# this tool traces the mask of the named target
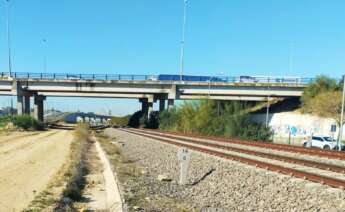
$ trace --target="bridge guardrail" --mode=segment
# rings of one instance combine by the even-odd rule
[[[88,74],[46,73],[22,72],[12,72],[11,75],[7,72],[0,72],[0,78],[9,77],[19,79],[52,79],[61,80],[65,79],[72,80],[116,80],[139,81],[145,81],[149,80],[154,81],[180,81],[180,75],[174,75],[160,75],[135,75],[113,74]],[[288,77],[267,77],[245,76],[232,77],[230,76],[193,76],[183,75],[183,81],[215,82],[243,83],[248,83],[287,84],[305,85],[313,82],[315,78]]]

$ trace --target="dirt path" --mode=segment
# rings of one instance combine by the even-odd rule
[[[26,207],[33,199],[35,195],[42,191],[50,180],[56,173],[65,161],[69,152],[69,147],[72,140],[73,136],[71,131],[51,131],[28,135],[24,137],[18,133],[18,135],[13,135],[10,143],[8,139],[4,142],[0,142],[0,194],[0,211],[19,211]],[[3,137],[0,136],[0,140],[4,141]]]
[[[122,201],[120,196],[118,187],[115,180],[115,177],[111,169],[110,164],[106,156],[99,143],[98,143],[94,137],[95,141],[92,146],[88,155],[88,166],[90,173],[86,177],[87,185],[84,191],[84,195],[85,200],[83,203],[79,203],[79,207],[87,210],[88,211],[103,211],[122,212]]]

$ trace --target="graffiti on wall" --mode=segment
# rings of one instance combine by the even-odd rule
[[[287,136],[290,134],[293,136],[309,136],[312,134],[320,134],[322,133],[321,128],[320,126],[316,126],[318,125],[308,127],[308,128],[302,125],[294,125],[287,124],[283,125],[275,125],[271,126],[271,127],[275,134]]]

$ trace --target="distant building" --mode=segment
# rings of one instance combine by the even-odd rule
[[[98,115],[93,113],[88,113],[76,112],[78,113],[73,113],[66,116],[65,115],[64,121],[67,123],[76,123],[85,122],[100,123],[104,123],[112,118],[111,116]]]

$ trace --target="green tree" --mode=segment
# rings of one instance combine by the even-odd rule
[[[339,125],[340,123],[341,104],[342,92],[340,91],[330,91],[328,92],[324,92],[317,95],[313,98],[308,99],[305,103],[303,107],[303,111],[307,113],[311,113],[311,114],[326,118],[332,118],[336,120]]]
[[[328,92],[332,92],[338,90],[338,88],[337,81],[333,79],[323,75],[321,75],[316,78],[315,82],[311,83],[309,86],[304,89],[301,99],[302,105],[302,110],[304,106],[310,99],[312,99],[322,93]]]

